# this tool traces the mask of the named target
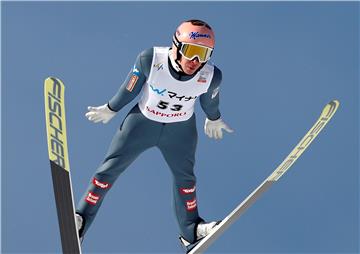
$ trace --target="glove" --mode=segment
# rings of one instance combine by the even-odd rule
[[[213,121],[206,118],[205,123],[204,129],[205,133],[209,138],[222,139],[223,136],[222,129],[230,133],[234,132],[233,128],[232,130],[226,123],[225,124],[221,118]]]
[[[105,124],[109,122],[116,114],[117,113],[111,110],[110,110],[107,104],[104,104],[104,105],[97,107],[93,107],[89,106],[88,108],[88,112],[84,115],[88,118],[88,120],[95,122],[94,123],[102,122],[101,121]]]

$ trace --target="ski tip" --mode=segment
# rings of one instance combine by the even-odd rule
[[[48,81],[52,81],[57,80],[57,78],[53,76],[50,76],[46,78],[45,81],[45,82]]]
[[[324,107],[324,108],[321,115],[324,117],[330,118],[334,115],[338,108],[340,104],[341,103],[337,100],[335,99],[331,101]]]
[[[338,107],[340,104],[339,100],[335,99],[334,99],[328,104],[332,103],[337,105]]]
[[[49,77],[45,80],[44,89],[45,115],[48,145],[48,151],[50,160],[66,170],[69,171],[69,164],[67,144],[66,130],[65,107],[64,97],[65,91],[65,87],[63,83],[58,79],[53,77]]]
[[[49,76],[45,79],[45,83],[48,82],[58,82],[62,84],[63,84],[63,83],[61,79],[54,76]]]

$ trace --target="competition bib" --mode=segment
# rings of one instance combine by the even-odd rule
[[[169,47],[154,47],[154,51],[151,69],[148,79],[144,85],[141,98],[139,102],[139,107],[142,113],[149,119],[159,122],[168,123],[188,120],[194,114],[194,105],[196,100],[201,94],[206,93],[210,85],[214,71],[213,65],[208,63],[191,79],[187,81],[180,81],[173,78],[170,72],[168,64],[168,57]]]

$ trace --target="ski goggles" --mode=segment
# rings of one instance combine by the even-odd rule
[[[213,49],[208,47],[194,44],[188,43],[181,43],[181,46],[179,50],[180,54],[184,57],[189,60],[193,60],[196,56],[197,58],[198,56],[199,62],[203,63],[208,61],[210,59]]]

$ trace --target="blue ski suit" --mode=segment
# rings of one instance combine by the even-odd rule
[[[84,218],[84,225],[80,233],[82,237],[89,228],[95,217],[107,193],[118,177],[142,152],[151,147],[158,147],[172,172],[173,182],[174,209],[180,230],[180,235],[189,242],[192,243],[196,241],[196,226],[204,220],[198,214],[196,195],[196,178],[194,174],[195,154],[197,143],[197,134],[195,112],[188,120],[168,123],[151,120],[143,115],[137,103],[127,115],[114,136],[104,160],[95,173],[84,195],[77,206],[76,212]],[[108,102],[108,107],[115,112],[119,111],[139,94],[147,80],[152,66],[154,67],[153,59],[154,47],[143,51],[138,55],[134,67],[130,72],[118,91]],[[214,71],[210,85],[207,91],[199,96],[201,106],[209,120],[215,120],[220,118],[218,89],[222,78],[221,71],[214,65]],[[168,58],[168,67],[172,77],[180,81],[187,81],[193,78],[196,74],[188,75],[176,71]],[[136,77],[134,77],[133,69],[136,69]]]

